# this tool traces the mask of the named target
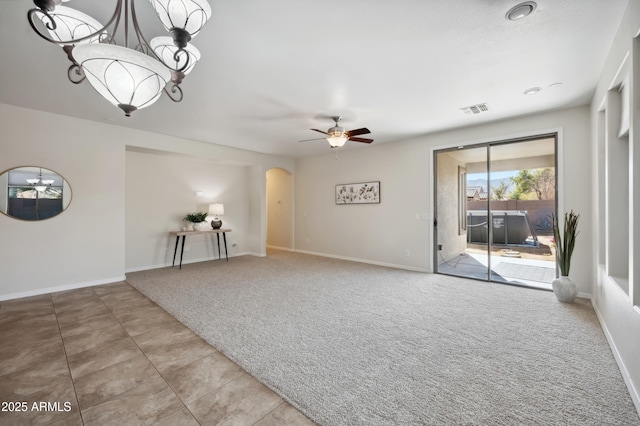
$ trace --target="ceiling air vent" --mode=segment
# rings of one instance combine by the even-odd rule
[[[473,105],[461,108],[459,109],[463,112],[468,115],[473,115],[488,111],[488,107],[486,103],[480,103],[482,104]]]

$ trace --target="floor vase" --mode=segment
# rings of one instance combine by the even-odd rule
[[[552,281],[552,285],[553,291],[558,301],[566,303],[572,303],[575,299],[578,293],[577,287],[575,283],[567,276],[562,276]]]

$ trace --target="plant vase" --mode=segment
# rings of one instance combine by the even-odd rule
[[[188,213],[183,219],[184,222],[188,222],[194,231],[204,230],[209,225],[205,221],[208,214],[205,212],[195,212],[193,213]]]
[[[578,292],[576,284],[568,277],[571,264],[571,259],[575,246],[576,238],[578,234],[577,226],[578,228],[579,215],[572,211],[565,213],[562,229],[556,216],[552,215],[553,226],[556,256],[557,263],[560,270],[561,277],[552,281],[552,287],[558,301],[566,303],[572,303],[577,296]]]
[[[202,231],[208,228],[208,226],[209,226],[207,222],[199,222],[193,224],[194,231]]]
[[[573,303],[578,294],[578,290],[576,284],[567,276],[562,276],[552,281],[552,285],[553,291],[558,301],[565,303]]]

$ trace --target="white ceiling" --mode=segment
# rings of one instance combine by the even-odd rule
[[[62,50],[38,37],[29,26],[25,15],[34,3],[27,0],[1,0],[0,5],[0,102],[54,113],[266,153],[298,157],[328,153],[327,141],[297,142],[319,136],[309,128],[329,129],[333,122],[321,115],[344,115],[343,126],[348,129],[368,127],[375,144],[387,143],[428,133],[544,111],[588,104],[628,0],[537,0],[537,10],[526,19],[514,22],[505,20],[505,14],[519,0],[269,0],[209,0],[214,16],[192,43],[202,52],[202,59],[183,84],[184,100],[176,105],[164,95],[156,104],[133,113],[130,118],[101,98],[87,82],[76,86],[67,81],[68,60]],[[66,3],[104,22],[115,6],[116,0],[72,0]],[[137,9],[147,39],[162,32],[150,3],[138,0]],[[458,108],[486,102],[490,111],[476,115],[466,115]],[[524,89],[539,85],[543,90],[534,96],[523,95]],[[344,149],[366,149],[367,145],[349,141]]]

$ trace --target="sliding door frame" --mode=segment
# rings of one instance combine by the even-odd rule
[[[556,214],[561,211],[564,181],[562,171],[559,166],[563,163],[562,145],[562,129],[554,129],[530,134],[490,140],[453,144],[447,146],[433,147],[430,151],[432,171],[432,185],[433,189],[430,206],[433,219],[431,230],[431,269],[434,273],[438,273],[438,211],[437,207],[438,193],[438,171],[437,157],[439,153],[459,151],[463,149],[486,148],[487,168],[487,179],[490,183],[491,175],[491,148],[498,146],[541,139],[553,138],[554,142],[555,192],[555,208]],[[488,264],[486,280],[480,280],[492,282],[491,271],[492,226],[488,226],[487,260]],[[490,185],[488,183],[487,212],[487,221],[491,220],[490,214],[492,210]],[[557,261],[556,263],[556,277],[558,273]],[[468,277],[472,279],[478,278]]]

